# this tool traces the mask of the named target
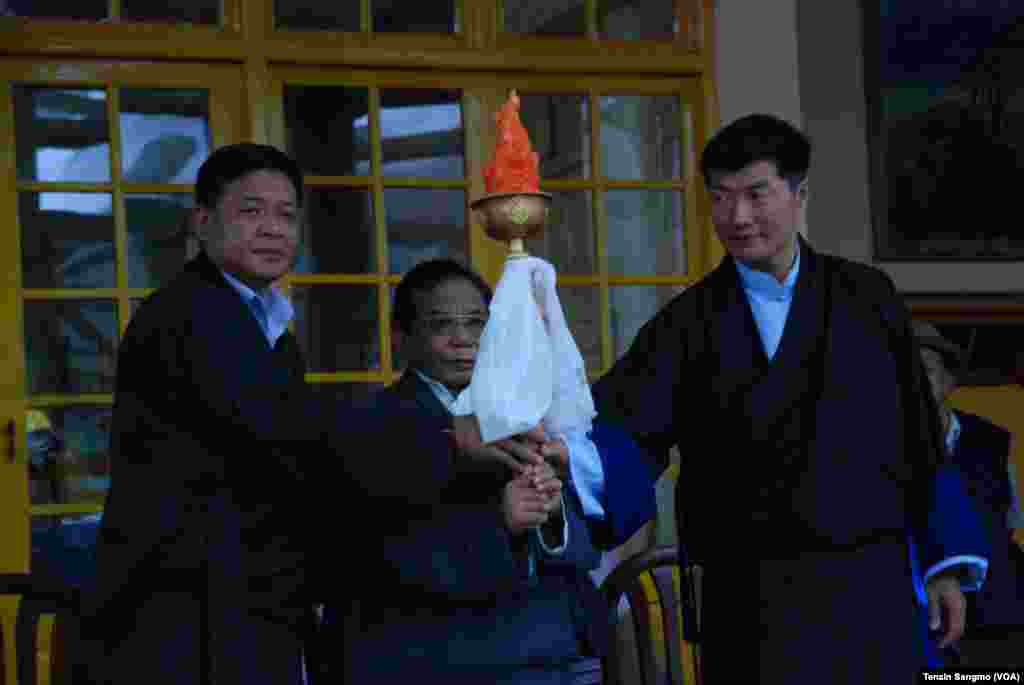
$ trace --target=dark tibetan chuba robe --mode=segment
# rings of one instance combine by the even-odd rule
[[[705,683],[909,683],[921,657],[921,619],[915,607],[906,538],[913,531],[926,567],[953,554],[972,553],[938,534],[933,490],[940,453],[938,421],[909,326],[909,317],[890,280],[877,269],[818,253],[802,242],[800,271],[779,348],[769,361],[733,261],[729,256],[709,276],[677,297],[641,330],[627,355],[594,387],[601,420],[617,421],[664,466],[668,449],[678,444],[683,462],[675,496],[682,553],[705,568],[701,634]]]

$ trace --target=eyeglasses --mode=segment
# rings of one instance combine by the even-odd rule
[[[471,337],[477,338],[481,336],[487,322],[487,318],[482,316],[453,316],[449,317],[434,317],[421,320],[424,326],[431,334],[450,337],[455,336],[460,328]]]

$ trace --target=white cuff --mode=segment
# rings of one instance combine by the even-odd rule
[[[565,441],[569,456],[569,471],[583,510],[584,517],[602,520],[606,517],[602,502],[604,493],[604,473],[601,459],[596,446],[586,433],[581,431],[572,431],[558,437]]]
[[[924,575],[924,585],[935,575],[944,570],[956,565],[966,565],[967,577],[961,584],[962,592],[979,591],[983,584],[987,573],[988,560],[982,557],[971,555],[958,555],[946,559],[930,567]]]

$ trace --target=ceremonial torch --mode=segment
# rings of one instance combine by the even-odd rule
[[[539,157],[532,149],[528,135],[519,117],[520,100],[514,89],[495,116],[497,135],[493,159],[484,170],[485,194],[470,206],[490,238],[509,243],[510,251],[491,301],[489,319],[481,337],[478,355],[470,384],[457,398],[454,414],[476,414],[485,443],[524,433],[541,423],[551,436],[558,436],[570,430],[589,431],[594,410],[582,358],[569,330],[556,291],[556,274],[552,264],[526,254],[522,241],[542,234],[551,204],[551,195],[539,191]]]
[[[496,114],[497,137],[493,159],[484,171],[485,195],[471,204],[471,209],[490,238],[510,244],[509,259],[527,256],[523,244],[524,239],[539,236],[543,231],[552,200],[551,195],[539,191],[539,159],[537,153],[532,150],[527,132],[519,117],[520,98],[513,89],[508,98]]]

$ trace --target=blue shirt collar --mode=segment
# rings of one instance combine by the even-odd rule
[[[763,296],[791,296],[799,273],[801,255],[798,240],[793,261],[789,271],[784,281],[780,283],[772,274],[751,268],[737,259],[733,259],[744,289]]]
[[[272,346],[277,340],[287,328],[294,315],[294,308],[290,301],[273,286],[269,286],[261,292],[257,292],[250,287],[222,269],[219,270],[225,279],[242,297],[247,304],[254,299],[258,300],[261,304],[267,317],[268,328],[265,332]]]

